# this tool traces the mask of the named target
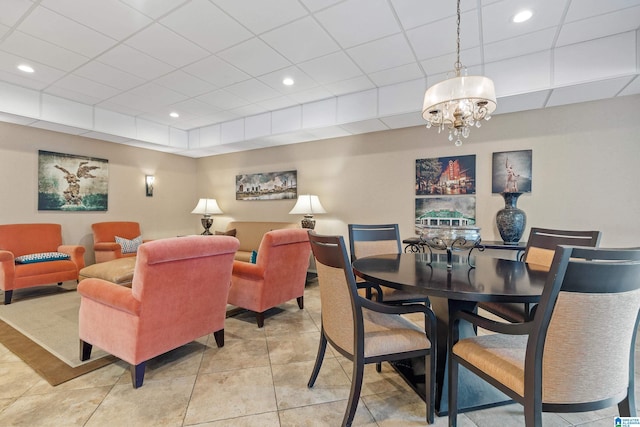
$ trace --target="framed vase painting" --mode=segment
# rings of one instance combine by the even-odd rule
[[[108,160],[90,157],[59,153],[39,150],[38,161],[38,210],[73,211],[106,211],[108,207]]]
[[[532,150],[523,150],[519,151],[499,152],[493,153],[492,174],[492,193],[514,192],[515,193],[530,193],[532,190]]]
[[[236,200],[272,200],[293,199],[297,199],[297,170],[290,171],[236,175]]]
[[[445,157],[416,160],[416,195],[460,195],[475,194],[476,190],[476,155],[467,155],[463,156]]]

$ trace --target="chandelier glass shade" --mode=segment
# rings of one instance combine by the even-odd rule
[[[425,93],[422,114],[427,123],[426,128],[437,127],[439,132],[449,129],[449,141],[455,140],[456,147],[462,145],[461,137],[466,139],[469,135],[471,126],[480,127],[482,120],[489,120],[497,105],[493,80],[483,76],[466,76],[466,69],[460,61],[460,1],[458,0],[457,17],[457,60],[453,67],[455,75],[430,87]]]

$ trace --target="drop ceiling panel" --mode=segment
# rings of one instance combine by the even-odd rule
[[[596,82],[570,86],[554,89],[550,97],[546,106],[555,106],[575,103],[592,101],[612,97],[622,90],[630,81],[631,77],[622,77],[617,79],[603,80]]]
[[[387,0],[348,0],[317,13],[316,16],[321,25],[330,32],[342,48],[347,48],[398,33],[401,29],[390,8]],[[367,9],[369,13],[363,14],[362,9]]]
[[[536,92],[549,87],[551,84],[551,74],[550,70],[551,56],[551,52],[542,52],[499,61],[485,65],[486,75],[496,81],[501,82],[496,88],[496,95],[499,97],[520,94],[527,92]]]
[[[509,96],[499,97],[498,102],[498,106],[494,114],[501,114],[528,110],[539,109],[544,107],[551,91],[549,90],[543,90],[545,91],[531,92],[523,94]]]
[[[612,12],[616,10],[623,9],[630,7],[637,6],[638,2],[635,0],[609,0],[605,1],[597,0],[582,0],[578,1],[571,1],[565,18],[566,22],[571,22],[595,16]]]
[[[222,87],[241,81],[251,78],[250,76],[239,69],[215,56],[211,56],[188,66],[183,68],[184,71],[208,82],[218,87]]]
[[[640,6],[636,6],[619,11],[593,17],[574,22],[568,23],[563,26],[558,38],[557,46],[562,46],[585,41],[592,40],[595,38],[604,37],[613,34],[637,30],[640,26]]]
[[[9,113],[29,117],[36,118],[40,117],[40,95],[37,91],[19,87],[0,82],[0,110]]]
[[[137,12],[121,2],[116,0],[83,0],[79,2],[76,0],[43,0],[41,4],[45,7],[62,15],[68,17],[77,22],[83,22],[86,26],[115,39],[124,38],[129,36],[152,22],[150,19],[141,13]]]
[[[422,60],[441,56],[447,54],[456,52],[456,19],[454,10],[453,16],[419,27],[410,30],[406,32],[407,36],[418,59]],[[479,31],[477,10],[474,9],[461,15],[461,50],[473,48],[479,46]]]
[[[211,91],[217,88],[215,86],[199,78],[189,74],[181,70],[177,70],[154,80],[154,83],[190,97],[194,97]]]
[[[3,0],[2,7],[2,13],[0,13],[0,23],[10,27],[16,24],[21,17],[33,6],[33,1],[15,0]]]
[[[487,44],[484,47],[484,60],[487,62],[494,62],[499,60],[521,56],[542,51],[549,51],[553,46],[553,42],[557,31],[554,27],[546,29]],[[476,64],[480,63],[480,61],[473,63]]]
[[[86,78],[99,83],[125,91],[140,85],[144,84],[146,80],[125,71],[122,71],[109,65],[97,61],[93,61],[75,70],[74,74],[78,76]]]
[[[347,53],[362,70],[368,73],[384,70],[415,62],[415,57],[408,43],[403,34],[397,34],[363,44],[347,50]],[[378,52],[388,52],[388,55],[378,55]]]
[[[219,53],[218,56],[229,63],[250,75],[256,76],[268,73],[278,69],[292,65],[289,61],[261,40],[257,38],[253,38],[247,41]]]
[[[31,35],[54,44],[65,47],[67,49],[88,57],[94,57],[109,48],[115,45],[116,40],[106,36],[94,30],[87,26],[83,25],[43,7],[38,7],[30,14],[25,19],[20,25],[20,30]]]
[[[363,75],[361,71],[349,57],[343,52],[339,52],[302,63],[299,65],[302,70],[314,80],[321,84],[326,84],[354,78]]]
[[[170,72],[176,69],[168,64],[158,60],[140,51],[124,45],[119,45],[97,58],[100,62],[123,71],[145,79],[154,79]]]
[[[165,27],[158,24],[153,24],[130,38],[126,42],[127,45],[140,51],[144,51],[154,58],[178,68],[195,62],[208,56],[209,53],[195,44],[180,36]]]
[[[8,36],[2,43],[2,50],[18,55],[30,60],[64,71],[70,71],[87,62],[89,58],[56,45],[21,32],[15,31]]]
[[[189,2],[189,0],[155,0],[151,1],[129,0],[120,0],[124,3],[150,17],[156,19],[164,15],[173,9],[175,9],[181,5]]]
[[[215,4],[230,15],[255,34],[259,34],[285,24],[306,15],[306,11],[297,0],[273,0],[256,2],[248,8],[245,2],[234,0],[215,0]]]
[[[369,77],[374,84],[379,87],[390,85],[401,82],[417,79],[423,77],[424,73],[418,64],[411,62],[411,63],[401,66],[377,72],[369,73]]]
[[[162,19],[161,23],[212,53],[218,52],[252,37],[252,33],[231,17],[207,0],[193,0],[176,9],[173,13]]]
[[[0,80],[17,84],[24,87],[40,90],[51,84],[63,76],[64,72],[55,68],[42,64],[37,64],[25,61],[19,56],[9,53],[0,51],[0,72],[4,73],[0,78]],[[31,63],[32,66],[37,67],[37,71],[28,75],[19,71],[16,66],[24,63]]]
[[[305,17],[282,27],[273,30],[261,35],[262,39],[286,58],[293,63],[301,62],[322,56],[339,50],[339,46],[319,24],[312,17]]]

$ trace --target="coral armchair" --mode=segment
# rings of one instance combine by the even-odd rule
[[[301,310],[303,306],[303,297],[306,280],[306,275],[309,264],[311,248],[309,242],[307,229],[283,229],[269,231],[264,235],[259,247],[255,264],[234,260],[232,282],[228,302],[233,305],[256,312],[257,327],[264,327],[264,311],[292,299],[296,298]]]
[[[0,287],[4,292],[4,304],[10,304],[13,294],[13,290],[55,283],[59,285],[68,280],[78,280],[79,270],[85,266],[84,257],[85,247],[77,245],[62,245],[62,232],[61,225],[55,224],[37,223],[39,224],[10,224],[0,225]],[[47,261],[24,263],[15,262],[17,257],[42,255],[56,253],[68,255],[68,259],[50,260],[54,259],[49,256]]]
[[[140,238],[141,234],[140,226],[138,222],[116,221],[112,222],[104,222],[91,224],[94,238],[94,248],[96,263],[104,262],[119,258],[137,256],[135,251],[130,252],[123,251],[121,244],[116,242],[116,236],[123,239],[132,240]]]
[[[224,324],[234,256],[239,244],[237,238],[225,236],[190,236],[178,238],[160,239],[139,246],[131,289],[101,279],[89,278],[81,281],[77,289],[81,296],[79,319],[80,359],[87,360],[94,345],[131,364],[131,375],[134,388],[142,386],[146,361],[213,332],[218,347],[224,346]]]

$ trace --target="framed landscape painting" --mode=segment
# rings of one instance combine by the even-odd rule
[[[106,211],[108,207],[108,160],[90,157],[51,152],[39,150],[38,161],[38,210],[79,211]]]
[[[456,195],[475,194],[476,190],[476,155],[467,155],[463,156],[445,157],[416,160],[416,195]]]
[[[293,199],[297,199],[297,170],[290,171],[236,175],[236,200],[272,200]]]

